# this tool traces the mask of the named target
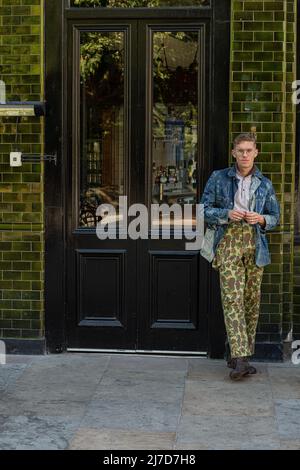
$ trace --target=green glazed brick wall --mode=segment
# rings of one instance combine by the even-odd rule
[[[44,334],[43,289],[43,172],[40,164],[26,163],[21,167],[12,169],[9,165],[9,152],[17,148],[26,153],[42,153],[43,131],[41,118],[21,118],[17,126],[17,118],[0,118],[0,280],[0,338],[32,339],[42,338]],[[0,79],[6,82],[7,101],[43,101],[42,69],[43,65],[41,35],[43,8],[41,0],[0,0]]]
[[[285,232],[283,242],[283,332],[284,338],[293,330],[295,321],[293,317],[293,293],[294,251],[294,231],[295,181],[296,135],[296,108],[292,101],[292,83],[297,77],[296,47],[297,29],[297,0],[284,1],[286,17],[285,29],[286,47],[285,82],[285,94],[284,119],[283,121],[285,133],[284,144],[284,154],[285,158],[284,169],[284,195],[283,204],[284,228]]]
[[[265,269],[262,291],[262,305],[257,337],[258,342],[279,342],[288,338],[292,327],[293,301],[293,210],[295,162],[295,112],[291,98],[291,82],[296,79],[296,0],[274,1],[242,1],[232,0],[232,29],[230,115],[231,139],[241,132],[250,131],[252,127],[256,127],[260,153],[256,163],[265,175],[271,179],[281,204],[281,225],[268,236],[273,263]]]
[[[294,260],[294,339],[300,339],[300,245],[296,245],[294,253],[295,253]]]

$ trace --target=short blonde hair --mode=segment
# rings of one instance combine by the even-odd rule
[[[233,144],[234,148],[236,148],[236,146],[242,142],[252,142],[255,146],[256,147],[257,142],[256,135],[253,133],[241,133],[235,138]]]

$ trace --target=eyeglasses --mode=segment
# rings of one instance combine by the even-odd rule
[[[236,151],[235,149],[235,153],[240,156],[243,156],[245,152],[247,155],[251,155],[255,150],[256,149],[237,149]]]

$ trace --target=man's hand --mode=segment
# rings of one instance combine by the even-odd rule
[[[229,219],[235,221],[240,221],[245,218],[246,212],[246,211],[235,210],[231,210],[228,215]]]
[[[246,212],[245,215],[245,221],[251,225],[257,224],[257,223],[264,227],[265,223],[265,218],[261,215],[255,212]]]

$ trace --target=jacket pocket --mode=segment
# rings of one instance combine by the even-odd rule
[[[227,208],[229,205],[229,198],[225,196],[221,195],[217,195],[216,198],[215,206],[219,208]]]

